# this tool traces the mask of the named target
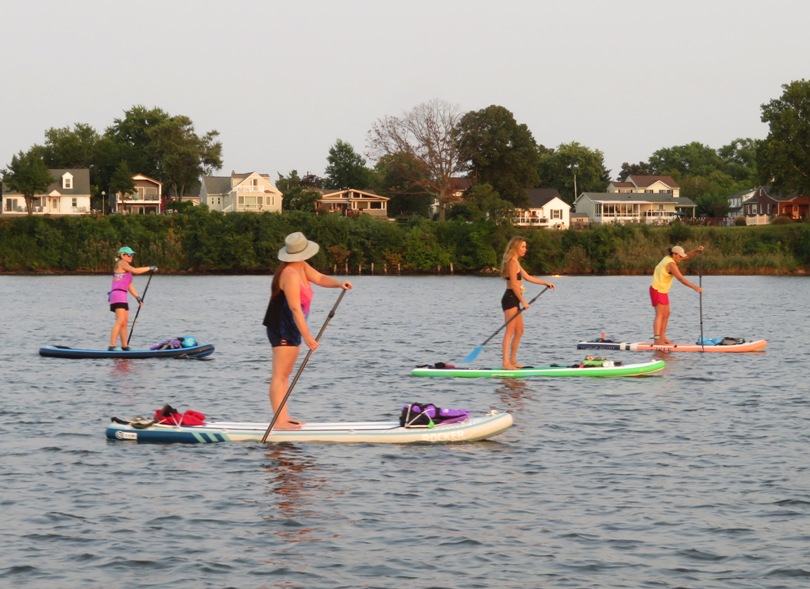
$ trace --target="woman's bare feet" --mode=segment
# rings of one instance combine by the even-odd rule
[[[288,419],[283,421],[279,420],[274,424],[273,429],[276,430],[300,430],[305,423],[305,422],[298,420],[292,419]]]

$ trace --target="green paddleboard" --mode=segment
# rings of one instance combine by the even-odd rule
[[[486,378],[518,378],[541,377],[621,377],[636,376],[653,373],[665,369],[666,363],[662,360],[653,360],[648,362],[628,364],[617,362],[610,362],[602,366],[557,366],[527,367],[515,370],[506,370],[499,368],[469,368],[447,365],[440,367],[430,365],[417,367],[411,371],[411,375],[418,377]]]

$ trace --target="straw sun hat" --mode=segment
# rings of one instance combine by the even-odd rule
[[[307,240],[303,233],[299,232],[295,232],[287,236],[285,240],[285,246],[279,250],[278,259],[285,262],[293,262],[307,260],[316,254],[319,250],[319,246],[317,243]]]

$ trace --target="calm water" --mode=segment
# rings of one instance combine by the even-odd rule
[[[355,289],[345,297],[291,397],[291,414],[311,421],[394,419],[404,402],[424,401],[481,412],[493,408],[514,413],[516,426],[493,441],[454,446],[389,447],[370,445],[139,445],[106,441],[103,433],[110,416],[148,415],[167,402],[181,410],[196,409],[217,420],[270,419],[267,397],[270,352],[261,325],[270,277],[153,277],[132,341],[142,347],[183,334],[218,346],[212,360],[63,360],[38,357],[41,344],[105,347],[112,318],[105,305],[108,277],[0,277],[2,324],[0,342],[2,465],[0,587],[138,587],[333,588],[714,587],[806,587],[810,573],[810,414],[806,336],[810,280],[801,278],[704,277],[704,335],[769,339],[768,352],[748,355],[674,354],[661,377],[605,380],[547,379],[505,381],[412,379],[408,373],[415,364],[460,360],[501,325],[499,302],[504,282],[495,278],[445,277],[434,278],[354,277]],[[600,336],[634,340],[650,338],[652,317],[646,293],[648,277],[562,278],[529,309],[520,359],[525,364],[572,363],[585,355],[574,342]],[[699,296],[676,283],[669,332],[673,340],[695,340],[700,333]],[[339,292],[317,288],[311,324],[319,329]],[[487,345],[476,364],[499,362],[499,337]],[[611,358],[643,360],[650,355],[617,351]]]

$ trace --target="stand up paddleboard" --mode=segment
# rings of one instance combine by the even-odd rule
[[[299,430],[272,430],[267,439],[268,442],[296,442],[421,444],[469,442],[483,440],[499,435],[511,427],[513,420],[510,414],[493,412],[479,417],[470,417],[463,421],[452,423],[440,423],[430,427],[402,427],[398,421],[362,422],[308,423]],[[188,426],[152,423],[145,425],[136,419],[130,420],[113,418],[106,430],[106,437],[111,440],[126,440],[144,443],[183,443],[260,442],[270,423],[213,422],[197,426]]]
[[[631,364],[607,361],[600,366],[589,366],[581,364],[570,366],[559,366],[525,367],[515,370],[506,370],[499,368],[468,368],[446,365],[436,365],[420,366],[413,369],[411,375],[417,377],[493,378],[563,377],[622,377],[639,376],[656,372],[662,370],[666,365],[662,359],[647,362]]]
[[[577,349],[587,349],[607,351],[637,351],[648,352],[653,351],[676,352],[696,352],[729,353],[757,352],[765,349],[767,345],[767,340],[758,340],[747,342],[714,345],[706,344],[674,343],[670,345],[653,344],[646,342],[627,343],[601,339],[592,341],[582,341],[577,344]]]
[[[214,346],[210,344],[199,344],[189,347],[158,349],[103,350],[80,349],[63,346],[46,346],[39,349],[39,355],[46,357],[50,357],[74,359],[93,359],[108,358],[131,359],[154,358],[201,358],[214,353]]]

